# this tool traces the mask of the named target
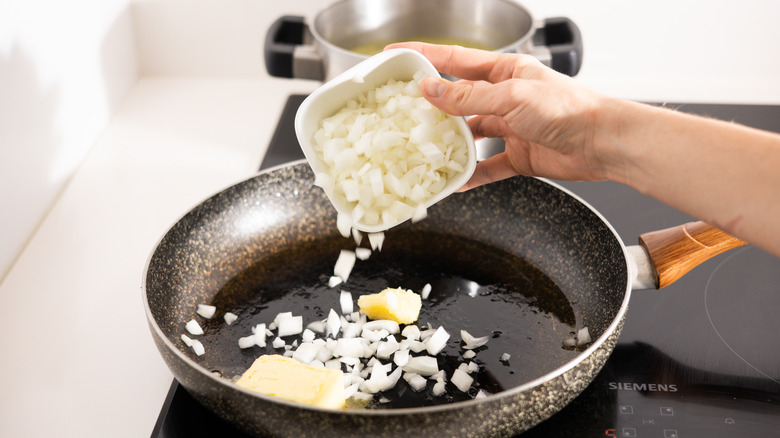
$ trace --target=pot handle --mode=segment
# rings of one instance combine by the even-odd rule
[[[700,221],[698,221],[640,235],[639,242],[647,253],[654,275],[655,287],[659,289],[669,285],[703,262],[721,253],[748,243],[730,235],[719,229]]]
[[[547,47],[550,53],[550,67],[559,72],[571,76],[575,76],[579,71],[582,65],[583,49],[583,45],[581,33],[578,27],[571,19],[564,17],[552,17],[544,20],[541,27],[537,29],[534,35],[534,44]]]
[[[314,48],[309,42],[310,38],[304,16],[297,16],[287,15],[279,18],[271,25],[266,35],[264,51],[265,55],[265,63],[267,71],[271,76],[287,78],[298,78],[322,80],[324,76],[321,59]]]

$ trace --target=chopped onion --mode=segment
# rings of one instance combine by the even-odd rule
[[[277,348],[276,349],[285,347],[285,342],[282,338],[278,337],[276,337],[272,342],[272,344],[273,348]]]
[[[182,334],[181,337],[182,340],[186,346],[191,347],[192,345],[192,339],[187,336],[184,334]]]
[[[302,363],[307,364],[313,361],[315,358],[319,349],[320,348],[311,343],[304,342],[299,345],[295,350],[292,357]]]
[[[577,343],[576,339],[572,336],[563,340],[563,342],[562,342],[564,347],[575,347]]]
[[[343,237],[350,237],[352,225],[353,225],[352,218],[349,214],[339,212],[337,216],[337,228]]]
[[[226,324],[230,325],[238,319],[237,315],[231,312],[226,312],[224,315],[224,319],[226,323]]]
[[[260,347],[266,347],[266,325],[263,323],[260,324],[256,325],[253,329],[255,344]]]
[[[355,252],[347,250],[341,250],[338,258],[334,268],[334,275],[340,278],[345,282],[346,282],[354,266],[356,257]]]
[[[420,337],[420,328],[415,325],[408,325],[404,327],[401,333],[402,336],[410,340],[418,340]]]
[[[354,309],[354,304],[351,292],[345,291],[341,291],[340,296],[340,303],[342,314],[351,314]]]
[[[577,346],[582,346],[591,342],[592,340],[589,334],[588,327],[583,327],[585,328],[580,329],[577,334]]]
[[[368,237],[371,248],[373,250],[381,251],[385,236],[383,232],[378,232],[374,233],[368,233]]]
[[[186,323],[185,327],[188,332],[193,335],[203,335],[204,333],[198,322],[194,320],[190,320],[190,321]]]
[[[278,327],[278,336],[287,336],[300,334],[303,331],[302,316],[291,316],[291,317],[283,319],[277,323]]]
[[[337,313],[332,309],[330,309],[328,317],[326,321],[326,335],[331,337],[336,338],[341,327],[341,320]]]
[[[511,356],[509,353],[503,353],[501,357],[500,356],[500,361],[504,362],[508,362]]]
[[[423,299],[427,299],[429,296],[432,288],[430,284],[428,283],[426,283],[423,287],[421,293],[421,298]]]
[[[192,340],[192,346],[191,346],[193,350],[196,354],[197,356],[201,356],[205,353],[205,349],[202,343],[198,340]]]
[[[335,349],[333,352],[335,356],[357,358],[362,357],[364,352],[363,344],[360,338],[339,338]]]
[[[316,333],[324,333],[326,330],[326,326],[325,321],[314,321],[310,323],[309,323],[306,328]]]
[[[450,380],[459,390],[467,393],[473,382],[473,378],[466,372],[459,368],[454,371],[454,372]]]
[[[430,355],[435,356],[441,352],[446,345],[447,341],[450,337],[450,334],[446,332],[443,327],[440,326],[426,342],[426,348],[429,354]]]
[[[475,349],[484,345],[489,341],[489,337],[487,336],[476,338],[464,330],[461,330],[461,337],[464,343],[465,343],[464,348],[470,350]]]
[[[475,396],[474,399],[480,399],[485,398],[487,397],[487,393],[484,390],[480,389]]]
[[[368,248],[356,248],[355,250],[356,258],[363,261],[368,260],[372,252],[372,250]]]
[[[328,285],[331,288],[339,285],[343,283],[343,279],[339,277],[334,275],[329,278]]]
[[[302,334],[302,341],[306,343],[309,343],[314,341],[315,337],[315,333],[307,328],[306,330],[305,328]]]
[[[435,357],[427,356],[416,356],[410,358],[406,366],[403,367],[404,371],[419,374],[423,376],[430,376],[439,371],[437,359]]]
[[[238,342],[239,348],[244,349],[246,349],[255,346],[256,344],[254,335],[250,335],[252,336],[248,336],[239,338]]]
[[[323,174],[328,176],[315,179],[315,183],[324,189],[335,204],[346,205],[351,211],[350,220],[368,225],[394,226],[397,222],[412,218],[418,220],[424,217],[425,210],[416,208],[435,196],[446,186],[448,181],[464,171],[468,160],[468,145],[458,129],[455,119],[433,106],[422,97],[419,90],[421,75],[408,82],[391,81],[374,89],[365,91],[333,115],[321,121],[319,129],[313,136],[314,150],[327,169]],[[339,230],[343,235],[347,226],[345,221],[339,221]]]
[[[412,373],[408,373],[404,376],[410,386],[415,392],[419,392],[425,389],[427,385],[427,379],[420,374]],[[409,377],[408,379],[406,378],[407,374]]]
[[[471,359],[475,357],[476,355],[476,353],[472,350],[469,349],[462,354],[462,357],[465,359]]]
[[[374,320],[368,322],[363,325],[363,330],[377,331],[385,329],[389,334],[394,334],[399,333],[400,329],[399,325],[396,321],[390,320]]]
[[[445,393],[446,389],[446,383],[443,381],[437,381],[434,385],[432,389],[432,392],[434,396],[439,396]]]
[[[216,311],[216,307],[211,305],[199,304],[198,304],[196,312],[199,315],[207,319],[209,319],[213,317]]]

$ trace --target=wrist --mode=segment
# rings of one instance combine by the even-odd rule
[[[633,180],[641,169],[637,163],[641,162],[642,150],[642,142],[635,142],[638,136],[647,135],[646,129],[649,121],[653,120],[652,112],[658,109],[651,106],[631,101],[606,96],[602,96],[597,105],[591,146],[602,170],[604,179],[610,180],[631,186],[635,185]]]

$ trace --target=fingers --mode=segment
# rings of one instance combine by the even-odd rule
[[[463,79],[472,80],[485,80],[491,82],[498,82],[513,77],[520,77],[527,66],[535,64],[535,60],[531,56],[514,54],[504,54],[449,45],[438,45],[415,42],[389,44],[385,49],[405,48],[417,51],[424,55],[434,66],[439,72]]]
[[[469,81],[461,81],[451,82],[444,79],[426,78],[421,83],[421,93],[428,101],[448,114],[461,116],[478,115],[487,115],[504,116],[517,108],[524,96],[528,91],[529,84],[519,80],[510,80],[495,84],[482,81],[475,82]]]
[[[475,170],[470,179],[457,191],[462,192],[482,185],[516,176],[518,172],[511,163],[508,154],[504,152],[493,156],[477,163]]]

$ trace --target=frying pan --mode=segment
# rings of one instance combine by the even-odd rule
[[[364,436],[381,437],[408,436],[509,436],[525,431],[559,411],[589,385],[614,349],[624,321],[632,289],[663,287],[702,260],[744,243],[700,222],[664,231],[641,235],[642,246],[626,247],[607,221],[594,209],[569,192],[545,180],[519,176],[450,196],[428,210],[428,218],[415,224],[405,223],[388,232],[382,250],[356,265],[346,283],[334,289],[326,287],[340,249],[353,249],[356,242],[338,236],[335,211],[321,190],[313,185],[313,174],[304,160],[273,168],[215,194],[191,210],[170,228],[153,250],[144,272],[143,295],[150,330],[162,357],[182,386],[207,408],[244,431],[257,436],[324,437]],[[324,410],[252,393],[232,383],[260,353],[274,353],[273,348],[239,350],[236,340],[256,324],[271,321],[278,312],[289,311],[304,317],[304,323],[324,318],[330,308],[337,309],[340,288],[358,295],[400,286],[418,291],[427,282],[434,286],[430,298],[425,301],[418,324],[442,325],[452,334],[439,363],[451,375],[461,351],[457,334],[462,328],[476,336],[491,335],[474,360],[481,368],[469,393],[462,393],[449,383],[445,397],[406,390],[404,382],[386,394],[378,409]],[[181,341],[187,320],[199,319],[206,334],[199,337],[207,352],[199,357]],[[564,349],[562,341],[586,326],[594,342],[578,349]],[[214,304],[218,310],[214,318],[205,320],[194,315],[198,304]],[[227,310],[240,316],[236,322],[227,326],[221,317]],[[491,395],[481,399],[472,399],[479,388]],[[499,360],[503,353],[511,354],[509,361]]]

